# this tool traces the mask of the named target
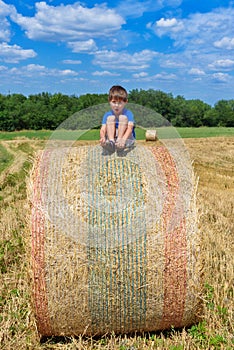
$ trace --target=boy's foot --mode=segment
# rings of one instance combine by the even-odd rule
[[[117,139],[116,142],[116,146],[117,150],[123,150],[124,149],[126,145],[126,141],[125,141],[121,139]]]
[[[117,148],[117,155],[121,157],[126,156],[129,152],[135,148],[135,145],[133,144],[129,146],[127,146],[124,148]]]
[[[114,153],[115,151],[115,142],[111,140],[112,141],[107,140],[105,145],[104,148],[111,153]]]

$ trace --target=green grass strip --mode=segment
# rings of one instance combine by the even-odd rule
[[[179,133],[182,138],[200,138],[217,137],[234,136],[234,127],[207,127],[191,128],[185,127],[183,128],[176,128],[177,132]]]
[[[0,144],[0,173],[8,167],[12,162],[14,158],[14,156],[8,152],[4,146]]]
[[[50,130],[28,130],[9,132],[0,132],[0,140],[11,140],[23,138],[34,139],[38,139],[47,140],[52,136],[53,139],[70,140],[88,140],[90,141],[95,140],[99,140],[99,129],[92,129],[85,132],[78,130],[58,130],[54,131]],[[193,138],[221,137],[229,136],[230,137],[234,136],[234,127],[201,127],[197,128],[181,127],[177,128],[173,127],[163,127],[161,128],[154,128],[157,130],[158,136],[161,139],[170,137]],[[136,136],[137,140],[145,140],[145,130],[137,126],[136,131]]]

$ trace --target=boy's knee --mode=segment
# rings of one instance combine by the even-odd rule
[[[109,124],[110,123],[114,123],[115,121],[115,116],[113,115],[111,115],[107,117],[107,123]]]
[[[123,115],[120,115],[119,118],[119,122],[123,124],[127,124],[128,123],[128,119],[127,116]]]

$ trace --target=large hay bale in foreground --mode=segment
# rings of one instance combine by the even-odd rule
[[[180,164],[181,156],[172,153],[163,144],[152,147],[137,146],[127,154],[104,155],[100,146],[83,146],[46,150],[38,155],[35,160],[28,187],[31,206],[31,252],[33,291],[33,300],[39,334],[44,335],[53,335],[104,334],[108,332],[125,333],[136,331],[152,331],[190,325],[197,321],[199,308],[200,278],[199,244],[197,231],[195,198],[196,186],[192,172],[184,164]]]

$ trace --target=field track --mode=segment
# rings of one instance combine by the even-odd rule
[[[195,172],[199,179],[197,202],[199,221],[199,227],[202,239],[202,252],[204,256],[204,293],[203,297],[204,309],[203,321],[187,330],[172,330],[161,334],[133,335],[128,337],[108,336],[97,339],[89,339],[84,337],[63,339],[49,339],[45,342],[40,342],[36,331],[35,322],[30,304],[30,294],[28,288],[27,265],[24,236],[27,225],[25,214],[28,209],[26,193],[26,178],[31,166],[35,152],[44,148],[46,140],[37,140],[21,139],[0,141],[0,277],[0,350],[16,350],[60,349],[64,350],[79,349],[117,349],[122,350],[167,349],[171,350],[194,349],[232,349],[234,345],[234,312],[233,308],[234,262],[233,254],[234,248],[234,223],[233,219],[234,209],[234,137],[213,137],[205,138],[183,139],[190,154]]]

